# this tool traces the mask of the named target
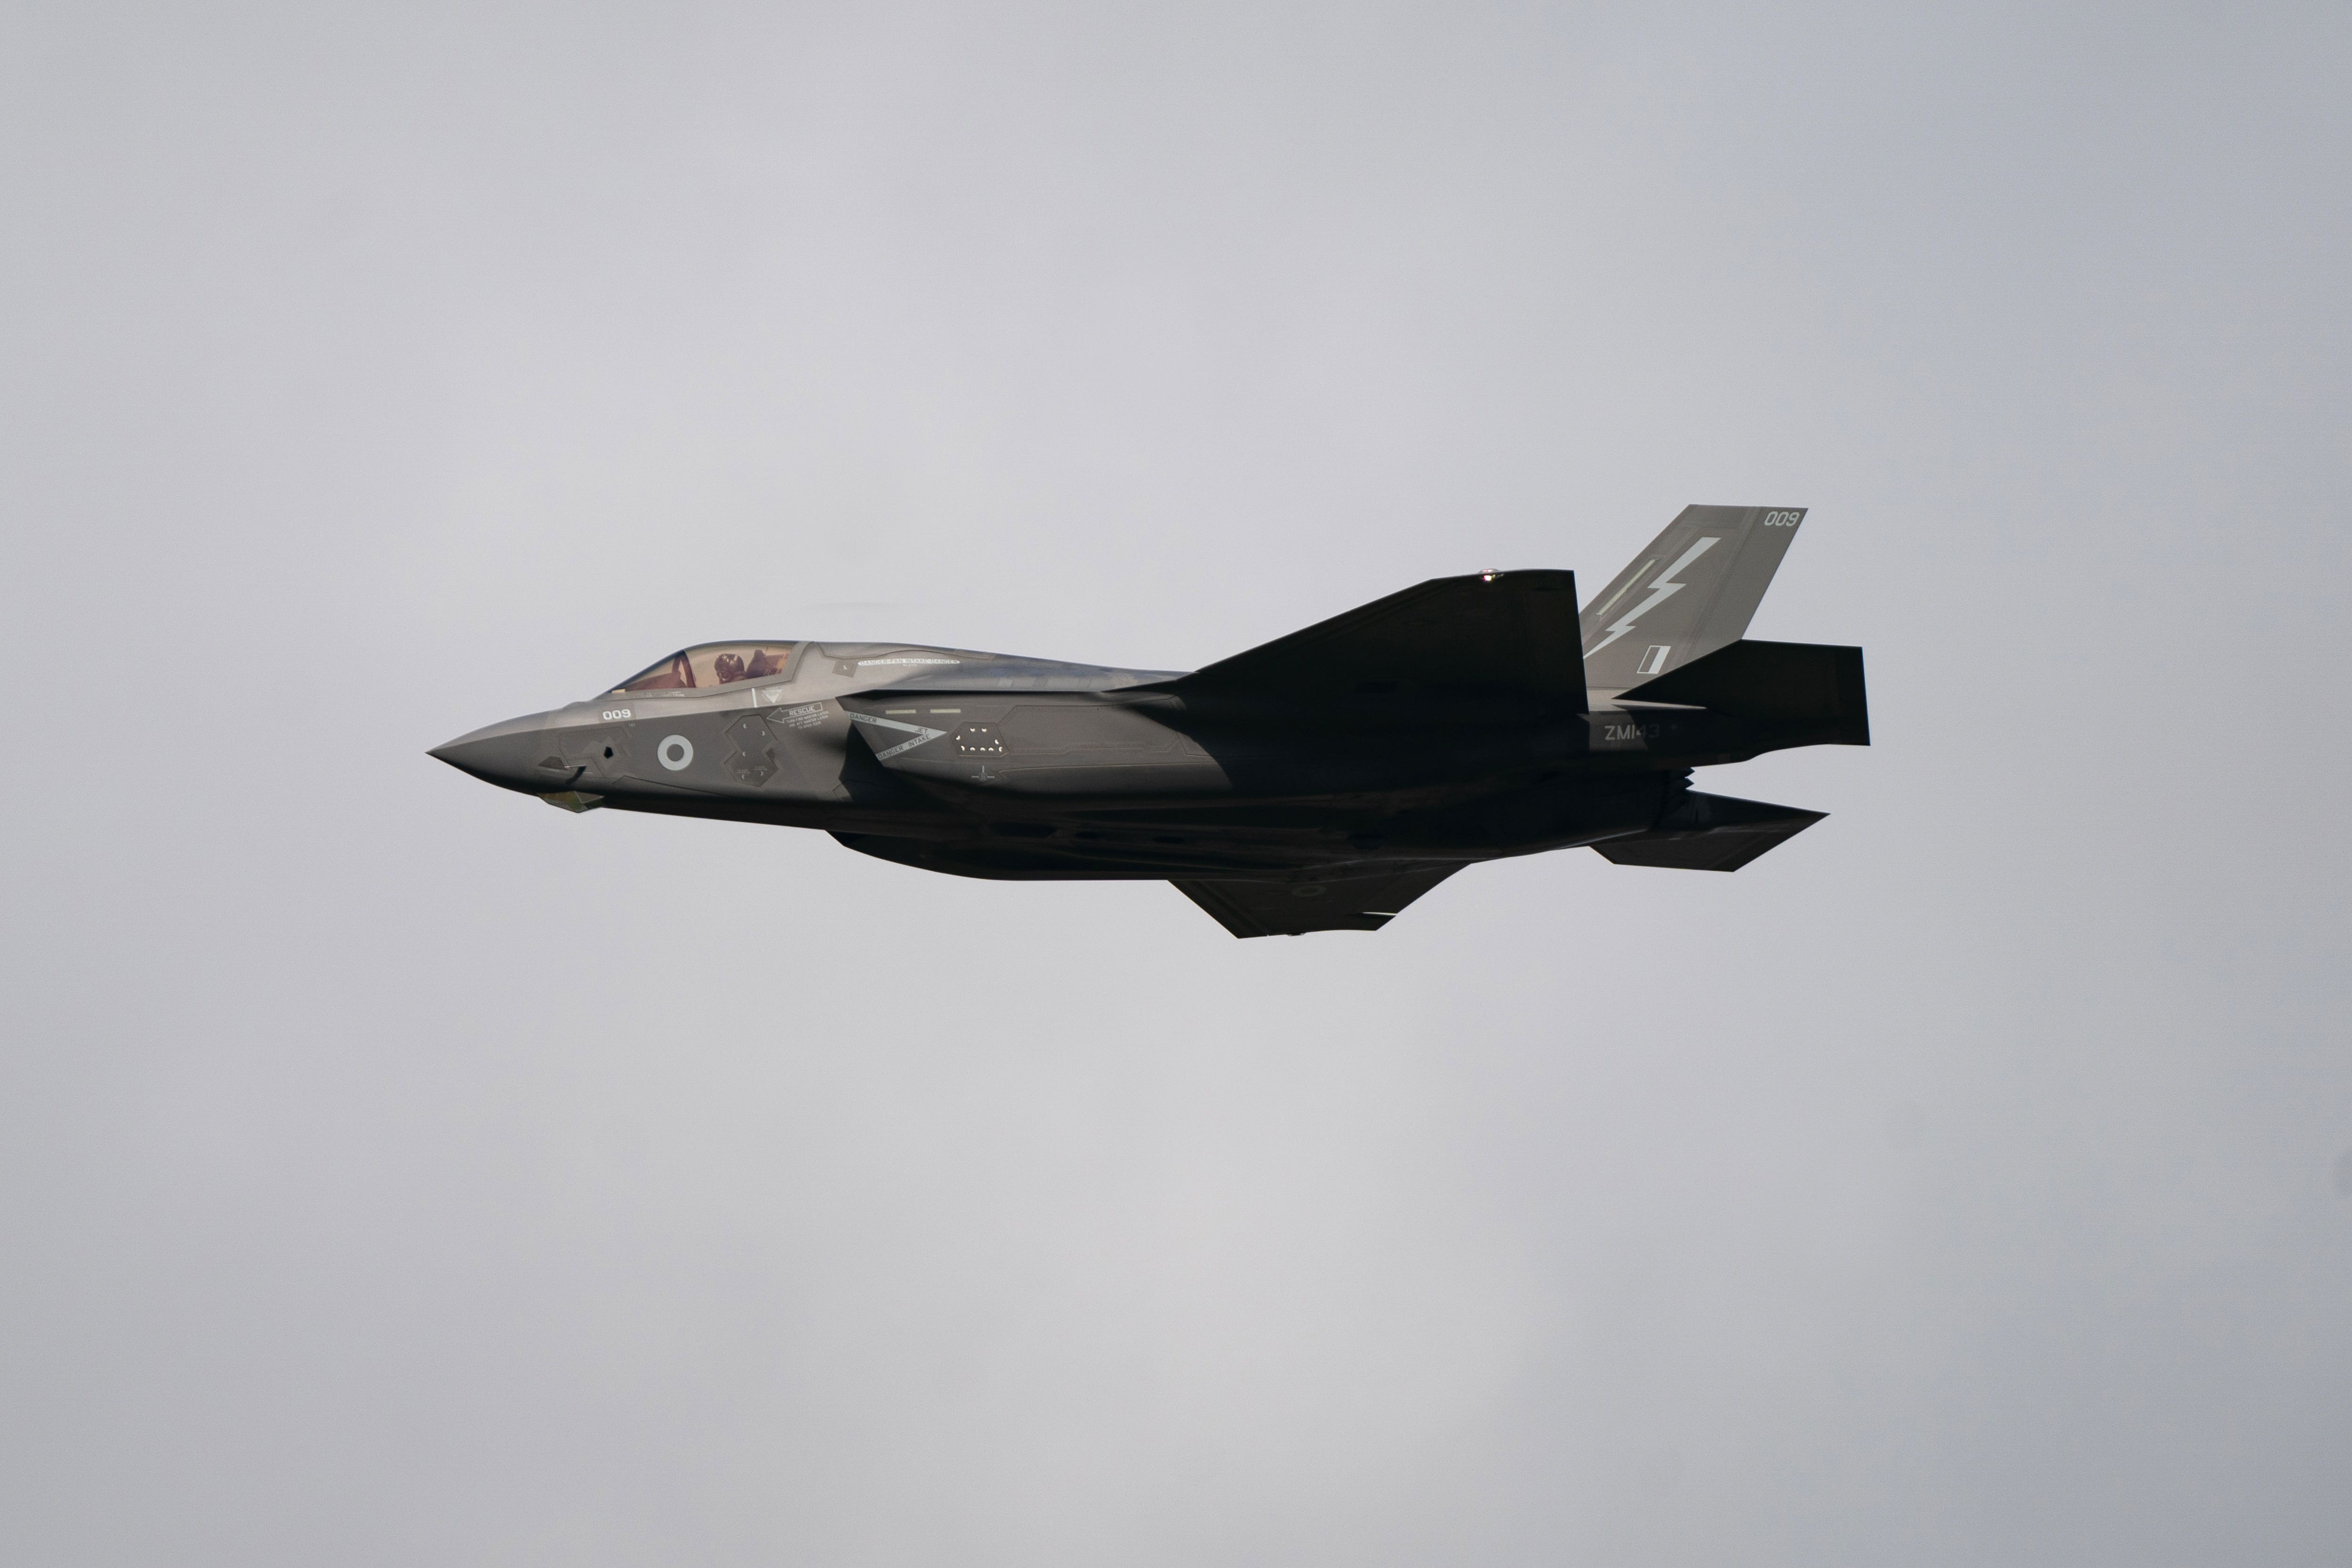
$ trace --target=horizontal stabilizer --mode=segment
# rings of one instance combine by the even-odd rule
[[[1857,647],[1775,643],[1741,640],[1619,695],[1619,702],[1668,704],[1701,707],[1730,716],[1770,723],[1778,729],[1789,726],[1804,737],[1801,744],[1870,744],[1862,648]]]
[[[1166,686],[1182,695],[1262,694],[1299,702],[1468,691],[1526,693],[1570,712],[1584,712],[1586,686],[1580,656],[1574,574],[1565,570],[1526,570],[1433,580],[1216,663]]]
[[[1459,869],[1455,863],[1309,883],[1232,880],[1176,880],[1171,883],[1215,918],[1238,938],[1331,930],[1377,931],[1407,905]]]
[[[1695,792],[1685,794],[1650,831],[1602,841],[1591,847],[1616,864],[1734,872],[1825,817],[1825,813]]]

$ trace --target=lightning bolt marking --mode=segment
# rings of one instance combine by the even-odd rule
[[[1648,597],[1607,628],[1607,634],[1583,653],[1586,659],[1633,630],[1639,618],[1648,611],[1681,591],[1687,584],[1671,580],[1707,550],[1719,542],[1719,537],[1710,536],[1701,538],[1650,583]]]
[[[1625,583],[1608,598],[1594,613],[1596,619],[1606,615],[1611,608],[1632,589],[1655,562],[1655,558],[1643,562],[1640,570],[1629,575]]]

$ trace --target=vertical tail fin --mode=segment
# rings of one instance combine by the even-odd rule
[[[1741,638],[1805,514],[1805,509],[1693,506],[1685,509],[1581,613],[1580,627],[1587,683],[1594,690],[1621,691],[1670,671]]]

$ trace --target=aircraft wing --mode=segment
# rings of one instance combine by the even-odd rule
[[[1457,862],[1318,882],[1282,882],[1217,879],[1172,881],[1172,884],[1240,938],[1329,930],[1377,931],[1405,906],[1461,868]]]
[[[1260,693],[1307,704],[1342,696],[1381,696],[1466,689],[1521,691],[1581,712],[1585,702],[1574,575],[1565,570],[1522,570],[1433,580],[1206,666],[1164,685],[1178,694]]]

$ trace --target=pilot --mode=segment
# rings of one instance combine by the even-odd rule
[[[741,658],[734,653],[721,653],[715,659],[714,669],[719,684],[729,684],[745,678],[745,666]]]

